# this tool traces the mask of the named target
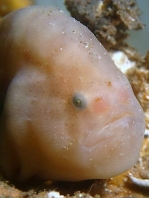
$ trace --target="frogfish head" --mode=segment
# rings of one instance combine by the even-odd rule
[[[137,161],[144,133],[144,115],[141,107],[134,95],[130,85],[127,79],[119,70],[111,59],[107,52],[91,32],[84,26],[69,16],[57,9],[52,7],[45,7],[33,6],[12,13],[3,19],[1,25],[0,37],[1,41],[0,46],[0,57],[2,60],[1,70],[2,84],[7,84],[6,94],[4,104],[0,125],[0,155],[1,167],[5,175],[11,178],[16,178],[20,180],[26,180],[35,175],[45,180],[59,180],[76,181],[90,179],[103,179],[115,176],[131,168]],[[4,70],[8,68],[10,72]]]

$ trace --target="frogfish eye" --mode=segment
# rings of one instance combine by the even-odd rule
[[[74,105],[77,109],[81,110],[87,107],[87,99],[84,94],[80,93],[75,93],[73,96],[72,100]]]

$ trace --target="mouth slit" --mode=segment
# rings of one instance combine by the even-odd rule
[[[92,148],[105,141],[108,139],[114,137],[112,136],[116,136],[117,132],[121,130],[117,130],[113,131],[114,130],[109,128],[112,127],[112,129],[114,125],[116,126],[115,129],[119,127],[120,124],[117,125],[117,121],[118,122],[123,119],[129,117],[133,115],[130,113],[124,113],[126,114],[121,114],[118,116],[112,119],[108,122],[105,125],[99,132],[97,132],[95,136],[93,135],[95,134],[90,134],[86,140],[84,145],[83,146],[88,148]],[[92,138],[93,140],[91,143]],[[112,130],[112,132],[109,131]],[[107,128],[107,132],[106,130]],[[92,135],[93,137],[91,137]]]
[[[104,128],[107,127],[112,124],[118,121],[119,120],[120,120],[125,117],[132,116],[132,114],[130,113],[123,113],[125,114],[121,114],[116,117],[112,119],[108,122],[106,123]]]

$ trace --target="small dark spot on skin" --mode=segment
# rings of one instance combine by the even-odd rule
[[[103,98],[97,97],[95,100],[95,102],[100,102],[102,99]]]
[[[112,85],[111,81],[108,81],[107,84],[110,88]]]

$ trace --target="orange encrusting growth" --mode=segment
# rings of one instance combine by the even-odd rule
[[[9,13],[15,10],[28,6],[32,4],[32,1],[30,0],[20,0],[22,1],[18,0],[1,0],[0,3],[0,16],[4,16]]]

